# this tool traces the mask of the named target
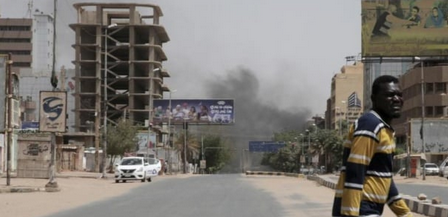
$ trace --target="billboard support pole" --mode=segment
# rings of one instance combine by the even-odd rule
[[[51,132],[51,149],[50,153],[51,155],[50,159],[49,178],[49,182],[44,186],[47,188],[58,188],[58,185],[56,179],[55,181],[56,170],[55,172],[56,142],[56,134],[55,132]],[[55,73],[56,56],[55,54],[56,47],[55,49],[56,41],[56,26],[57,4],[57,0],[54,0],[54,11],[53,32],[53,50],[52,71],[51,84],[53,87],[53,91],[55,91],[57,86],[57,79]]]
[[[10,182],[11,174],[10,176],[11,170],[11,156],[12,130],[11,126],[12,118],[12,100],[11,102],[12,96],[12,74],[11,67],[13,62],[11,53],[9,53],[8,56],[7,68],[8,76],[7,83],[8,91],[7,98],[8,110],[7,139],[7,164],[7,168],[6,170],[7,174],[6,181],[7,181],[6,185],[10,187]]]
[[[421,131],[422,149],[422,159],[426,156],[425,149],[424,130],[423,132],[424,127],[425,111],[425,103],[424,82],[424,64],[422,59],[420,57],[421,75],[421,111],[422,109],[421,118]],[[423,169],[423,175],[422,180],[426,180],[426,172],[424,167]]]
[[[187,166],[186,168],[187,158],[186,160],[187,156],[187,138],[188,126],[188,122],[184,120],[184,164],[183,171],[185,175],[187,172]]]

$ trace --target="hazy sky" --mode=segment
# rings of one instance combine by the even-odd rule
[[[223,0],[168,0],[138,1],[121,0],[116,2],[141,2],[159,5],[164,14],[160,21],[167,31],[171,40],[163,46],[168,59],[163,65],[173,76],[165,80],[171,89],[177,89],[172,98],[201,98],[207,96],[204,82],[222,80],[231,73],[239,73],[242,68],[252,71],[259,81],[259,92],[257,98],[266,104],[273,104],[287,110],[302,109],[309,109],[313,115],[325,113],[326,100],[330,97],[331,78],[345,63],[345,56],[356,55],[361,51],[361,32],[360,28],[361,0],[355,0]],[[57,67],[64,65],[68,68],[73,68],[74,50],[71,46],[74,42],[74,33],[67,25],[76,21],[76,14],[72,5],[78,2],[87,2],[87,0],[58,0],[58,30]],[[28,0],[0,0],[1,17],[26,17]],[[53,0],[34,0],[34,8],[49,13],[53,13]],[[115,2],[112,0],[98,0],[94,2]]]

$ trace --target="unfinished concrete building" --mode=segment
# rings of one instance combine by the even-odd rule
[[[95,146],[98,147],[101,133],[101,127],[105,122],[103,118],[107,118],[107,123],[115,123],[120,117],[126,117],[136,125],[148,126],[152,119],[152,99],[163,98],[163,91],[170,91],[164,84],[164,78],[169,77],[168,72],[162,68],[162,64],[167,58],[162,48],[162,44],[168,42],[169,38],[164,27],[160,25],[159,18],[163,15],[161,9],[157,5],[147,4],[101,3],[79,3],[74,5],[77,12],[77,23],[70,25],[77,35],[73,46],[76,51],[74,63],[76,72],[75,81],[75,131],[80,132],[85,132],[94,138]]]

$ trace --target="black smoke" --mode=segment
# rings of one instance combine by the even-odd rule
[[[286,130],[295,130],[299,131],[303,129],[307,118],[311,117],[311,111],[307,109],[304,102],[297,102],[296,107],[291,109],[285,109],[278,106],[274,97],[279,95],[275,91],[271,89],[272,95],[260,95],[261,84],[256,74],[248,69],[242,68],[230,71],[224,76],[218,79],[209,80],[206,82],[205,91],[210,99],[234,99],[235,124],[231,126],[223,126],[220,131],[223,137],[232,144],[235,153],[226,172],[239,172],[241,164],[240,159],[243,149],[248,149],[248,145],[249,141],[271,141],[273,137],[274,132],[280,132]],[[257,162],[252,162],[252,164],[257,164]],[[293,101],[296,99],[289,99]]]

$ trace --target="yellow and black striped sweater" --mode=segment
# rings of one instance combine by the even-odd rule
[[[335,217],[339,216],[343,217],[356,216],[381,216],[385,204],[389,205],[392,211],[398,216],[412,216],[411,212],[399,194],[392,178],[393,175],[392,170],[393,156],[395,149],[394,130],[382,120],[380,116],[374,111],[370,111],[362,116],[351,126],[344,145],[343,160],[340,177],[337,185],[332,214]]]

